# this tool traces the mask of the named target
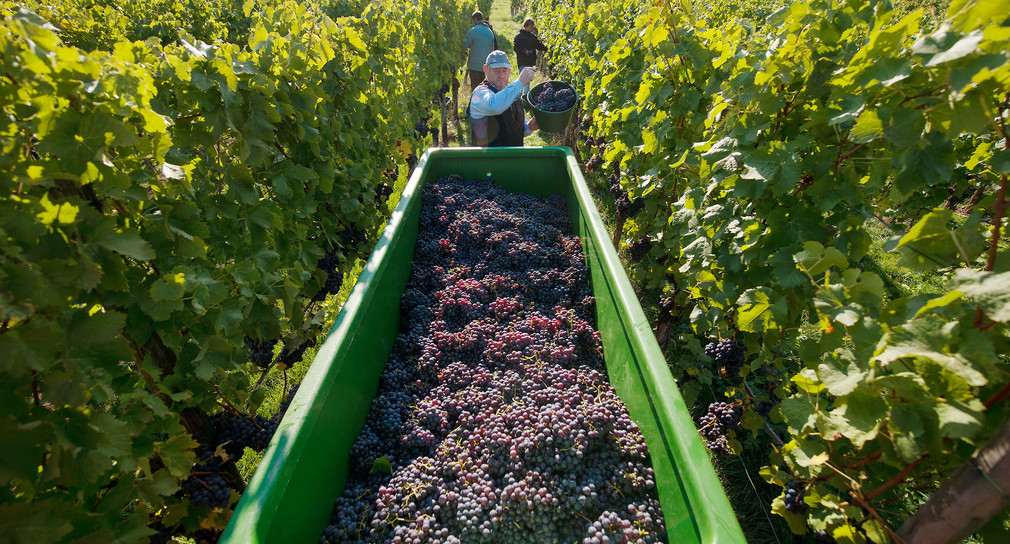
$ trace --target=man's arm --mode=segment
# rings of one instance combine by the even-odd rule
[[[486,87],[479,88],[472,94],[470,106],[471,116],[476,119],[500,114],[509,108],[514,101],[520,97],[523,89],[523,84],[520,80],[516,80],[497,93]]]

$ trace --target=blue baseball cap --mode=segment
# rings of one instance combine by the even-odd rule
[[[505,52],[501,50],[493,50],[488,56],[485,63],[490,68],[511,68],[510,60]]]

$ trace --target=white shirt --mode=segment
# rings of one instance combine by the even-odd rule
[[[488,117],[499,115],[505,111],[521,96],[523,89],[523,83],[517,79],[496,93],[490,88],[486,86],[480,86],[472,93],[470,105],[470,114],[473,121],[478,121]],[[529,127],[528,122],[524,122],[524,136],[528,136],[533,132]]]

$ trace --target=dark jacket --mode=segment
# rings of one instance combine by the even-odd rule
[[[543,51],[547,51],[547,47],[533,34],[525,29],[521,29],[514,39],[514,50],[516,54],[517,61],[517,65],[522,66],[532,66],[536,65],[537,57],[537,50]]]

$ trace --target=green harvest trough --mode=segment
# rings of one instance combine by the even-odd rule
[[[364,424],[369,405],[377,392],[379,377],[398,331],[399,299],[409,275],[417,233],[423,185],[455,172],[467,179],[491,177],[507,189],[545,195],[558,192],[567,199],[569,215],[586,251],[596,303],[597,328],[601,333],[609,379],[642,430],[650,451],[670,543],[745,543],[742,532],[677,387],[610,239],[571,151],[563,146],[538,148],[449,148],[428,150],[419,161],[388,224],[328,336],[321,347],[241,499],[220,542],[234,544],[317,542],[331,515],[333,502],[343,490],[348,470],[348,452]]]

